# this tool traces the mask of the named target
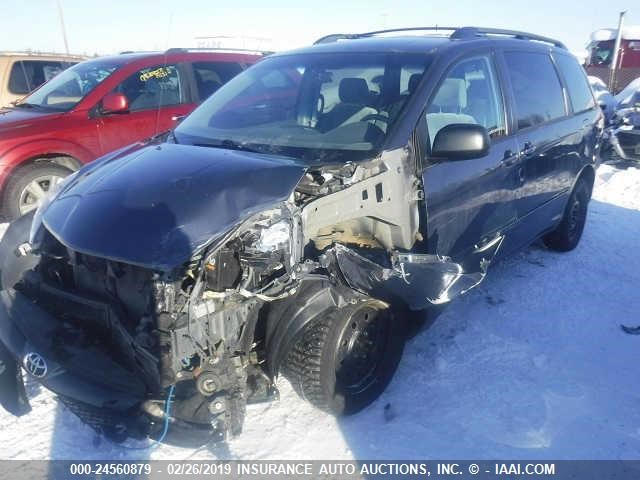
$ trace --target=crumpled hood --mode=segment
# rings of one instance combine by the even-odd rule
[[[188,261],[196,250],[211,239],[221,235],[249,216],[287,199],[306,170],[304,165],[288,158],[213,148],[171,144],[151,145],[100,161],[98,166],[88,165],[43,213],[43,223],[57,239],[70,248],[83,253],[167,271]]]

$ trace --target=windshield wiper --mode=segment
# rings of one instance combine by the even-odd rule
[[[234,141],[235,140],[226,139],[216,143],[197,143],[193,144],[194,146],[218,148],[231,150],[244,151],[256,153],[264,153],[260,151],[260,150],[246,146],[246,144]]]
[[[16,103],[15,102],[14,107],[19,108],[35,108],[36,106],[35,104],[27,103]]]
[[[19,102],[21,103],[16,103],[15,106],[17,108],[36,109],[47,110],[51,110],[54,108],[45,106],[39,104],[35,104],[26,102]]]

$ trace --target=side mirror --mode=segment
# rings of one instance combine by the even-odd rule
[[[475,124],[450,124],[439,130],[434,139],[432,150],[432,156],[436,158],[440,158],[448,160],[462,160],[482,157],[488,154],[490,146],[490,138],[488,132],[483,126]]]
[[[121,93],[111,92],[106,95],[102,100],[101,111],[102,114],[112,114],[127,113],[129,110],[128,100],[126,96]]]

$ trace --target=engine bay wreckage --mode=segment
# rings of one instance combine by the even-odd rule
[[[69,409],[95,428],[115,438],[155,435],[163,422],[169,388],[172,392],[171,425],[212,429],[221,437],[241,432],[246,402],[276,397],[275,379],[301,332],[330,309],[340,312],[374,299],[384,308],[400,306],[414,310],[448,301],[481,282],[500,242],[483,247],[465,265],[437,255],[413,253],[421,239],[419,207],[424,195],[410,148],[387,151],[371,161],[319,167],[303,166],[291,160],[239,152],[162,144],[107,158],[69,178],[47,205],[11,224],[2,243],[2,283],[0,321],[3,365],[3,405],[17,415],[29,410],[18,365],[59,396]],[[162,175],[148,174],[131,198],[121,188],[121,179],[146,170],[151,161]]]

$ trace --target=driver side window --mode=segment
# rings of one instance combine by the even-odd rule
[[[491,138],[497,137],[505,134],[505,119],[496,75],[491,60],[488,55],[481,55],[463,60],[451,69],[441,84],[427,109],[426,120],[431,148],[438,132],[447,125],[459,123],[468,124],[478,124],[486,128]]]
[[[115,92],[122,93],[126,96],[129,103],[129,110],[132,112],[146,110],[183,103],[184,97],[183,89],[178,67],[175,65],[162,65],[142,69],[131,75],[115,88]]]

